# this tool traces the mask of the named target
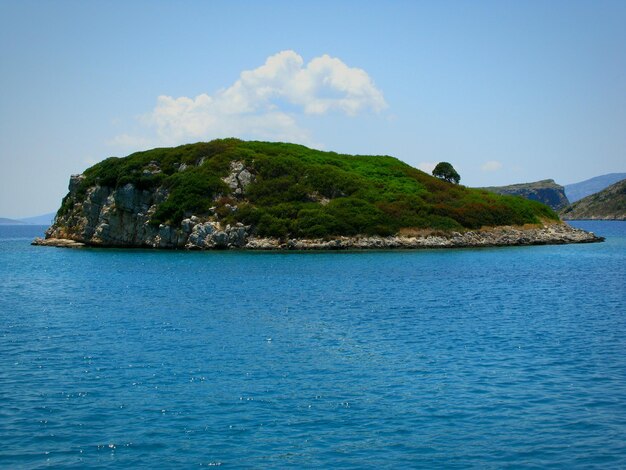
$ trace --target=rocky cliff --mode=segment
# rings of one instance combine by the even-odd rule
[[[561,217],[566,220],[588,219],[595,220],[626,220],[626,179],[612,185],[600,192],[586,197],[578,201],[566,208],[561,212]]]
[[[248,248],[252,249],[404,247],[437,246],[472,246],[595,241],[594,237],[558,224],[558,216],[544,205],[447,183],[415,169],[392,157],[339,155],[332,152],[322,152],[295,145],[225,139],[167,149],[156,149],[122,158],[110,158],[71,178],[67,194],[45,239],[35,242],[42,245],[142,247],[176,249]],[[510,226],[497,238],[477,228]],[[512,227],[530,224],[541,233],[523,235]],[[444,243],[430,235],[412,235],[424,230],[435,230],[448,241]]]
[[[514,184],[506,186],[494,187],[487,187],[483,189],[499,194],[519,196],[545,204],[557,211],[570,205],[563,186],[556,184],[554,180],[550,179],[531,183]]]
[[[142,189],[131,183],[118,187],[95,185],[84,189],[85,175],[71,175],[69,187],[69,193],[64,200],[72,205],[70,210],[60,210],[53,224],[46,232],[46,238],[71,240],[85,244],[102,246],[204,249],[213,248],[242,247],[247,241],[250,227],[241,223],[229,224],[222,224],[216,216],[214,207],[209,209],[211,214],[201,218],[191,214],[178,224],[169,224],[153,223],[152,219],[160,206],[168,199],[169,193],[168,188]],[[252,180],[252,176],[243,166],[242,162],[232,162],[231,171],[223,180],[235,194],[242,195],[246,187]],[[151,161],[144,173],[153,175],[161,173],[157,162]],[[184,171],[189,165],[185,165],[180,171]]]

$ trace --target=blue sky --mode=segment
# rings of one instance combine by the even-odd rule
[[[289,140],[337,152],[392,155],[426,170],[439,161],[451,161],[467,186],[497,185],[551,178],[564,185],[607,173],[626,170],[626,1],[373,2],[317,2],[68,1],[0,1],[0,217],[24,217],[57,210],[70,176],[109,156],[123,156],[140,149],[234,136],[248,139]]]

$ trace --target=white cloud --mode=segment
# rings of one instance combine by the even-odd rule
[[[430,162],[420,162],[417,167],[419,169],[429,174],[430,175],[434,169],[437,164],[438,163]]]
[[[498,170],[502,168],[502,163],[498,161],[492,160],[484,163],[481,167],[482,171],[489,172],[493,172]]]
[[[299,114],[320,115],[332,112],[353,116],[366,112],[379,112],[387,107],[384,97],[364,70],[348,66],[339,59],[324,55],[315,58],[305,65],[303,58],[294,51],[287,50],[268,57],[264,64],[256,69],[243,71],[237,81],[227,88],[220,90],[213,95],[201,94],[193,98],[183,96],[176,98],[164,95],[158,96],[155,109],[140,118],[141,123],[156,134],[156,140],[163,145],[173,145],[192,140],[207,140],[212,138],[230,136],[271,140],[279,140],[311,144],[311,137],[308,131],[300,127],[296,119]],[[112,144],[141,144],[146,139],[122,135],[113,139]]]
[[[284,112],[269,109],[262,113],[243,113],[217,109],[212,98],[207,95],[200,95],[194,99],[185,97],[177,98],[162,96],[158,98],[157,105],[152,113],[142,117],[142,122],[157,132],[159,142],[165,145],[174,145],[192,139],[198,140],[219,137],[235,136],[239,137],[252,136],[256,138],[267,139],[284,140],[310,143],[309,133],[298,126],[294,117]]]

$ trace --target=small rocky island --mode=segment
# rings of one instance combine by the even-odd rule
[[[109,158],[70,178],[69,191],[44,239],[36,239],[33,243],[39,245],[74,247],[85,246],[178,249],[245,249],[268,250],[295,249],[366,249],[500,246],[598,242],[602,238],[562,223],[555,212],[543,204],[518,197],[498,195],[484,190],[468,188],[433,177],[390,156],[355,156],[319,151],[293,144],[243,141],[236,139],[222,139],[209,142],[139,152],[124,158]]]

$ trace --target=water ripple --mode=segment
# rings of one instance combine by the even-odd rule
[[[169,253],[149,251],[48,249],[28,246],[29,236],[0,236],[0,451],[1,468],[77,467],[143,467],[158,462],[159,467],[308,467],[387,468],[626,467],[626,296],[626,225],[602,224],[591,227],[609,240],[597,245],[407,252],[337,253]]]

